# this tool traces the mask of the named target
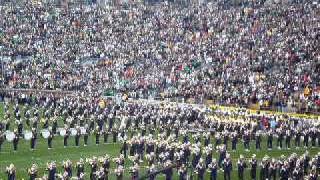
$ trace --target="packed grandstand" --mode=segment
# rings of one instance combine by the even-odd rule
[[[305,0],[279,1],[263,0],[231,2],[219,0],[207,2],[160,2],[144,3],[131,1],[109,5],[95,2],[68,5],[68,1],[60,5],[43,1],[14,3],[0,1],[0,41],[1,79],[0,158],[0,179],[55,179],[144,179],[240,179],[282,179],[317,179],[320,167],[320,133],[319,129],[320,95],[320,2]]]

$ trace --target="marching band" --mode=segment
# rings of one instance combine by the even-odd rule
[[[226,180],[230,180],[233,169],[233,164],[237,164],[238,179],[244,179],[244,171],[249,168],[251,179],[274,177],[278,176],[283,178],[297,176],[303,172],[304,176],[316,176],[312,169],[315,164],[310,164],[312,162],[306,152],[304,159],[299,161],[296,157],[293,162],[299,162],[302,166],[281,161],[282,165],[265,157],[259,164],[255,155],[247,162],[242,155],[236,163],[232,161],[229,152],[234,152],[240,147],[239,142],[243,142],[244,149],[248,152],[253,150],[260,151],[262,146],[266,146],[270,150],[277,148],[282,149],[315,147],[319,145],[320,132],[316,124],[305,120],[299,120],[304,122],[296,123],[286,117],[277,117],[279,123],[274,127],[258,125],[260,117],[274,119],[276,118],[268,115],[243,114],[235,112],[231,115],[224,112],[214,112],[209,116],[202,111],[191,106],[177,107],[153,105],[126,104],[121,106],[111,106],[104,109],[94,108],[88,105],[88,109],[81,111],[84,107],[63,99],[60,106],[65,106],[68,111],[63,111],[58,107],[49,107],[49,111],[45,113],[46,121],[38,122],[41,118],[40,113],[35,109],[23,108],[28,115],[24,117],[16,116],[22,121],[28,116],[31,131],[26,130],[27,126],[22,128],[22,135],[17,128],[12,132],[4,128],[10,126],[9,121],[5,121],[0,132],[0,148],[5,141],[12,142],[16,152],[20,138],[30,141],[30,147],[34,151],[40,138],[47,139],[49,149],[54,148],[52,143],[56,139],[63,139],[64,148],[71,146],[69,139],[74,137],[74,146],[79,147],[83,139],[83,146],[90,145],[89,136],[94,135],[96,145],[100,145],[100,140],[102,136],[104,144],[108,142],[110,137],[112,143],[121,143],[120,156],[111,161],[109,156],[84,160],[74,163],[76,170],[75,176],[79,179],[83,179],[87,176],[84,168],[86,163],[90,164],[91,173],[87,174],[91,179],[107,179],[111,174],[115,174],[118,179],[124,179],[124,170],[130,170],[132,179],[139,179],[142,175],[140,171],[142,162],[146,162],[148,178],[156,179],[157,175],[163,173],[167,179],[172,179],[174,169],[176,169],[181,180],[192,176],[204,180],[206,171],[210,172],[210,179],[217,179],[219,171],[223,170],[223,176]],[[71,160],[63,162],[64,171],[59,176],[69,180],[73,175]],[[57,165],[53,162],[48,164],[48,179],[53,179],[58,176]],[[38,176],[35,165],[29,170],[30,177]],[[132,160],[133,166],[127,169],[124,162],[128,158]],[[228,118],[242,118],[243,122],[232,121]],[[39,130],[38,124],[46,124],[45,129]],[[111,172],[111,162],[116,163],[116,168]],[[88,115],[89,111],[99,116]],[[65,124],[58,120],[60,115]],[[12,117],[7,111],[6,117]],[[256,176],[260,167],[260,176]],[[255,142],[255,146],[251,147],[252,142]],[[14,110],[19,112],[16,105]],[[59,134],[63,138],[56,138]],[[294,139],[293,145],[290,139]],[[113,119],[118,118],[122,120]]]

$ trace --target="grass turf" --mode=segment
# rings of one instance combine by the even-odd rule
[[[4,169],[12,163],[17,167],[17,179],[28,179],[27,169],[35,162],[38,166],[38,175],[41,176],[45,173],[46,163],[49,161],[56,161],[59,173],[63,173],[62,165],[62,161],[69,159],[73,162],[73,164],[81,158],[90,158],[93,156],[102,156],[107,153],[112,157],[118,156],[119,154],[121,144],[117,143],[94,145],[95,141],[94,136],[91,136],[89,140],[89,145],[86,147],[83,146],[83,138],[81,138],[81,146],[78,148],[74,146],[74,137],[69,138],[69,146],[66,148],[63,147],[63,138],[59,136],[54,138],[53,143],[53,149],[49,150],[48,151],[47,140],[42,138],[38,139],[35,152],[30,150],[30,142],[22,139],[19,142],[18,151],[13,153],[13,147],[11,142],[5,142],[2,147],[2,151],[0,153],[0,180],[8,179]],[[289,150],[281,150],[275,149],[269,152],[266,147],[266,140],[263,138],[261,151],[256,151],[253,143],[252,142],[250,152],[244,151],[243,144],[238,142],[237,152],[230,152],[233,163],[232,179],[237,180],[237,169],[236,162],[240,154],[244,154],[245,158],[250,158],[252,154],[256,154],[258,159],[261,160],[265,154],[269,155],[270,157],[279,158],[282,154],[287,156],[295,151],[299,155],[305,152],[306,148],[301,148],[297,150],[294,146]],[[130,179],[129,171],[128,167],[132,164],[129,160],[126,160],[126,164],[125,179]],[[320,147],[306,149],[310,152],[311,157],[319,152]],[[86,165],[86,179],[89,179],[90,168]],[[249,168],[245,172],[245,179],[249,179]],[[142,168],[140,172],[140,176],[145,175],[145,169]],[[223,174],[219,171],[218,180],[223,179]],[[115,179],[114,173],[110,173],[109,179]],[[1,105],[0,108],[0,117],[3,117],[3,110]],[[156,179],[165,179],[163,175],[158,175]],[[213,156],[218,160],[218,154],[215,152]],[[111,163],[111,168],[114,168],[114,163]],[[174,179],[178,179],[176,172],[174,178]],[[75,168],[73,168],[73,172],[75,175]],[[207,173],[207,179],[209,178],[209,173]],[[109,136],[109,142],[111,139]],[[231,146],[229,143],[229,149]]]

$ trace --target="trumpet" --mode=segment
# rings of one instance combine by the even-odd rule
[[[129,171],[130,169],[130,172],[135,172],[139,170],[139,167],[135,165],[135,166],[130,167]]]
[[[120,175],[124,172],[124,168],[121,166],[120,166],[114,170],[115,174],[119,176]]]
[[[150,154],[146,154],[145,156],[146,160],[150,160],[151,159],[151,155]]]
[[[10,167],[6,167],[6,171],[12,173],[15,171],[15,167],[8,166]]]
[[[86,163],[90,163],[92,160],[93,159],[87,158],[85,160]]]
[[[99,157],[98,160],[101,164],[102,163],[105,161],[105,158],[103,157]]]
[[[85,162],[90,164],[91,165],[95,163],[96,163],[96,158],[94,157],[92,158],[86,158]]]
[[[120,158],[113,158],[112,160],[117,163],[121,162],[120,161]]]

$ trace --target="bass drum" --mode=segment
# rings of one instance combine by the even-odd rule
[[[5,134],[6,139],[8,142],[12,142],[15,137],[15,134],[14,133],[10,131],[6,131]]]
[[[27,140],[31,140],[32,136],[32,132],[28,131],[25,131],[24,134],[24,139]]]
[[[81,134],[84,135],[86,133],[86,129],[84,127],[80,127]]]
[[[61,129],[59,132],[60,136],[65,136],[66,134],[66,130],[65,129]]]
[[[77,132],[78,131],[74,128],[70,128],[71,136],[76,136]]]
[[[46,139],[50,136],[50,132],[46,129],[42,130],[41,133],[42,137]]]

